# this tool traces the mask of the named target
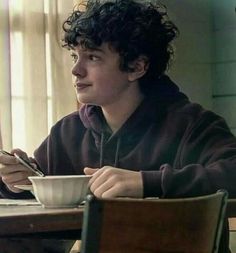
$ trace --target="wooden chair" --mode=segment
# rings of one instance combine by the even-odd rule
[[[90,195],[86,203],[83,223],[81,253],[85,253],[214,253],[218,252],[218,247],[222,229],[222,225],[225,214],[226,203],[227,199],[227,192],[223,191],[218,191],[217,193],[199,197],[176,199],[133,199],[127,198],[105,199],[97,199]]]

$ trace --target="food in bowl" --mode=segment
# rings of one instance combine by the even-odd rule
[[[91,177],[87,175],[59,175],[57,176],[46,176],[42,177],[38,176],[30,176],[29,179],[32,182],[34,194],[37,200],[41,203],[43,207],[48,208],[64,208],[75,207],[79,205],[85,198],[87,194],[88,190],[88,183]]]

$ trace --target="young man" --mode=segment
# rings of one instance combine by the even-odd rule
[[[75,62],[72,72],[75,77],[75,88],[78,101],[83,104],[80,110],[65,117],[52,128],[50,134],[35,152],[35,163],[47,174],[93,174],[89,187],[93,194],[99,197],[159,197],[166,198],[195,196],[213,193],[220,189],[227,189],[230,197],[236,197],[236,170],[236,140],[223,119],[211,112],[203,109],[200,105],[192,103],[165,74],[166,69],[173,54],[171,43],[178,33],[178,29],[168,18],[165,8],[146,2],[127,0],[115,1],[88,1],[85,11],[75,10],[65,22],[63,27],[65,32],[64,45],[71,50]],[[27,193],[19,193],[19,189],[14,188],[14,184],[29,183],[27,177],[30,173],[17,163],[14,158],[1,155],[0,160],[2,164],[1,174],[2,176],[1,193],[3,197],[27,197]],[[227,233],[223,235],[219,252],[224,253],[228,252]],[[18,149],[11,152],[22,153]]]

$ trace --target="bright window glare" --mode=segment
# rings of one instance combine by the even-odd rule
[[[17,12],[21,11],[22,7],[22,0],[9,0],[9,7],[10,9],[14,8],[14,11],[16,12],[19,11]]]
[[[18,32],[12,32],[11,35],[11,88],[12,98],[11,102],[12,108],[12,139],[13,147],[17,147],[24,150],[25,148],[25,110],[25,106],[23,98],[24,91],[23,86],[23,78],[22,74],[23,74],[22,61],[23,57],[22,54],[22,33]]]
[[[52,117],[52,82],[51,75],[52,77],[51,68],[50,50],[50,46],[49,34],[47,33],[45,34],[46,46],[46,60],[47,78],[47,94],[48,102],[47,100],[48,110],[48,129],[50,129],[52,125],[53,118]]]
[[[19,98],[13,98],[12,101],[12,120],[13,122],[12,127],[12,131],[13,147],[17,147],[22,149],[24,150],[26,145],[25,140],[26,140],[25,131],[25,122],[24,120],[25,116],[25,112],[24,103],[23,99]]]
[[[23,42],[22,33],[20,32],[12,32],[11,35],[11,83],[11,92],[13,97],[16,96],[23,96],[24,93],[23,88],[23,70],[22,66],[23,66],[22,60],[23,60],[22,50]]]
[[[47,75],[47,94],[50,98],[52,95],[52,86],[51,73],[51,69],[50,52],[50,47],[49,34],[47,33],[45,34],[46,46],[46,59]]]
[[[21,30],[11,30],[10,36],[11,50],[11,91],[12,97],[11,101],[12,109],[12,145],[23,150],[26,150],[26,140],[27,134],[25,128],[26,111],[25,110],[26,103],[25,99],[26,99],[24,92],[24,79],[23,72],[24,74],[23,63],[24,56],[23,45],[23,35]],[[46,58],[47,80],[47,99],[48,113],[47,111],[48,119],[48,130],[52,127],[52,90],[51,69],[50,52],[49,41],[49,37],[48,33],[45,34],[46,52]],[[9,7],[10,11],[15,14],[22,11],[22,4],[24,0],[9,0]],[[44,11],[46,15],[48,12],[49,4],[48,0],[44,0]]]
[[[44,13],[47,14],[49,13],[49,1],[51,0],[44,0]]]

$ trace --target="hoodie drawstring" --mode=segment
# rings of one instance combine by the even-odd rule
[[[104,134],[102,131],[100,146],[100,161],[99,165],[100,163],[100,168],[104,167],[103,166],[104,153],[103,155],[104,147]]]
[[[122,139],[118,138],[116,146],[115,159],[114,163],[114,167],[117,167],[118,166],[119,158],[119,152],[121,140]]]

